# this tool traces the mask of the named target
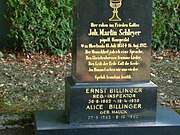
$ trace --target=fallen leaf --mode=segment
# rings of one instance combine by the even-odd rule
[[[52,74],[55,72],[51,70],[50,69],[49,73]]]
[[[174,82],[172,80],[168,80],[167,83],[172,84]]]
[[[180,108],[180,99],[173,99],[171,102],[172,109],[173,108]]]
[[[156,75],[152,73],[150,73],[151,77],[156,77]]]
[[[5,84],[0,84],[0,87],[3,87],[4,85]]]

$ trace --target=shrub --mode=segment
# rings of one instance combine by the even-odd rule
[[[28,51],[32,52],[36,51],[45,50],[59,54],[64,52],[68,50],[67,49],[71,47],[71,38],[72,32],[71,28],[72,20],[72,1],[70,0],[7,0],[8,10],[8,14],[7,19],[9,20],[10,28],[10,32],[9,37],[15,40],[15,45],[16,49],[19,48],[23,50],[24,51]]]
[[[179,50],[180,48],[179,37],[180,35],[179,30],[180,32],[179,18],[179,14],[178,7],[179,9],[179,4],[178,0],[155,0],[153,3],[153,31],[152,29],[153,34],[152,41],[152,45],[153,49],[162,49],[166,48],[177,49]]]
[[[71,48],[72,44],[71,45],[72,27],[72,0],[7,0],[8,9],[8,13],[7,18],[9,20],[10,28],[10,32],[9,37],[14,40],[15,47],[24,51],[28,51],[32,52],[36,51],[45,50],[52,52],[56,54],[60,54],[67,51],[68,48]],[[167,48],[176,49],[180,49],[180,44],[178,39],[180,34],[179,33],[180,29],[179,20],[179,4],[178,0],[154,0],[153,3],[153,22],[152,45],[152,49],[162,49]]]

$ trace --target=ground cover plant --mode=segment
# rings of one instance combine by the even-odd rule
[[[70,73],[71,59],[71,55],[69,54],[65,56],[49,56],[45,54],[41,54],[31,55],[26,54],[22,57],[16,56],[12,54],[4,54],[4,57],[0,57],[0,117],[0,125],[5,124],[7,125],[10,124],[14,125],[16,122],[25,123],[29,123],[26,121],[32,120],[32,114],[33,110],[52,109],[58,108],[60,109],[64,108],[64,77],[69,75]]]
[[[151,78],[154,83],[157,84],[158,88],[158,105],[160,105],[170,107],[172,108],[180,114],[180,52],[173,51],[169,50],[165,51],[153,52],[151,66]]]

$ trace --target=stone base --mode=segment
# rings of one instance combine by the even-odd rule
[[[36,135],[111,135],[109,134],[118,135],[179,135],[180,131],[180,115],[179,115],[170,109],[168,108],[158,108],[157,111],[157,121],[155,122],[139,123],[124,123],[112,124],[114,123],[106,124],[68,124],[68,122],[62,110],[57,110],[39,111],[35,112],[35,117]]]
[[[152,82],[140,82],[118,83],[76,83],[71,77],[67,77],[65,85],[66,83],[65,112],[68,120],[72,125],[72,123],[76,124],[77,123],[92,124],[96,123],[97,124],[111,123],[130,122],[156,122],[156,108],[157,90],[157,86]]]

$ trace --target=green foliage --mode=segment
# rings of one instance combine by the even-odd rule
[[[7,19],[9,20],[10,28],[10,32],[9,37],[13,39],[15,44],[16,49],[21,49],[24,51],[28,51],[32,52],[37,51],[44,50],[56,53],[57,54],[65,52],[69,48],[73,45],[71,45],[71,41],[72,29],[71,31],[72,23],[72,1],[70,0],[7,0],[8,10],[8,14]]]
[[[178,49],[179,51],[180,47],[179,39],[180,37],[180,27],[179,22],[180,24],[179,15],[179,10],[178,10],[180,2],[177,0],[155,0],[153,3],[153,36],[152,40],[153,48],[156,49],[163,49],[165,48]]]
[[[24,51],[28,51],[32,52],[37,51],[44,50],[52,52],[57,55],[67,52],[67,49],[72,47],[71,39],[72,33],[72,0],[7,0],[8,9],[8,13],[7,19],[9,20],[10,28],[10,32],[9,37],[13,39],[16,49],[21,49]],[[180,34],[179,15],[179,0],[154,0],[153,3],[153,22],[152,49],[163,49],[165,48],[180,49],[180,44],[178,39]]]

